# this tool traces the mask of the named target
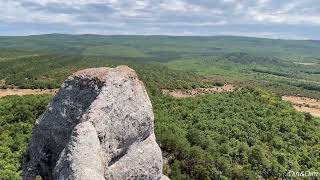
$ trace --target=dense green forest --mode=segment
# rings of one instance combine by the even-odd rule
[[[146,86],[154,108],[156,137],[163,151],[167,162],[164,167],[165,172],[172,180],[189,179],[254,179],[261,178],[270,179],[285,178],[289,170],[307,170],[320,172],[320,119],[310,116],[310,114],[297,112],[290,104],[281,100],[281,95],[300,95],[320,99],[320,43],[316,41],[293,41],[238,37],[181,37],[159,36],[129,36],[69,35],[54,34],[38,36],[16,37],[0,37],[0,88],[59,88],[64,79],[74,72],[84,68],[105,66],[112,67],[125,64],[135,69]],[[22,157],[36,120],[44,110],[51,97],[47,96],[0,97],[0,179],[21,179],[21,169]],[[192,89],[202,87],[210,87],[216,84],[230,83],[238,87],[234,92],[210,94],[192,98],[178,99],[162,95],[162,89]]]
[[[51,98],[50,96],[34,96],[16,97],[10,97],[0,98],[0,165],[0,179],[7,180],[13,180],[22,179],[22,173],[21,164],[23,160],[22,156],[24,154],[29,138],[30,140],[31,135],[36,119],[43,113],[45,109],[47,104]]]
[[[320,120],[311,118],[307,114],[297,113],[288,103],[281,101],[280,97],[262,90],[242,89],[232,93],[216,94],[182,100],[166,99],[160,99],[155,100],[156,122],[156,133],[163,149],[170,154],[169,159],[171,166],[167,173],[173,179],[256,179],[260,177],[266,179],[286,178],[288,170],[300,171],[305,170],[320,171],[320,143]]]
[[[241,86],[263,87],[279,94],[301,94],[305,96],[316,98],[320,98],[320,64],[308,65],[297,64],[273,57],[264,57],[256,56],[245,53],[229,53],[224,55],[203,57],[193,57],[181,59],[173,59],[169,61],[163,62],[141,59],[134,59],[119,57],[115,58],[103,56],[57,55],[18,56],[18,58],[4,58],[0,63],[0,87],[5,88],[11,87],[28,88],[59,88],[64,79],[69,75],[78,70],[91,67],[97,67],[106,66],[113,67],[117,65],[125,64],[130,66],[140,72],[145,71],[141,74],[154,74],[157,76],[167,74],[167,82],[162,84],[161,88],[166,88],[173,89],[172,85],[176,78],[184,79],[184,77],[178,76],[179,72],[184,72],[184,74],[188,74],[186,78],[198,78],[199,82],[206,76],[209,82],[222,81],[237,84]],[[178,88],[189,89],[193,87],[187,85]],[[161,70],[157,75],[153,72]]]
[[[155,113],[156,136],[168,162],[165,166],[165,173],[173,179],[254,179],[258,177],[275,179],[286,177],[288,170],[303,171],[320,171],[319,155],[320,151],[320,120],[295,111],[292,106],[273,94],[262,90],[242,89],[234,92],[208,95],[200,97],[178,100],[157,94],[151,96]],[[21,169],[22,157],[31,134],[36,119],[45,109],[50,97],[46,96],[30,96],[20,97],[14,96],[0,99],[0,116],[1,124],[0,129],[1,133],[0,140],[1,144],[0,149],[0,178],[5,179],[21,179]]]

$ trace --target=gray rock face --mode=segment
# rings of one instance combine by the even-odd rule
[[[38,119],[31,141],[27,150],[23,168],[25,180],[34,179],[39,174],[43,179],[54,180],[65,180],[69,179],[90,180],[104,180],[108,179],[112,180],[133,179],[163,179],[162,174],[162,160],[161,151],[155,140],[154,131],[152,106],[143,84],[139,81],[135,72],[131,69],[125,66],[120,66],[116,68],[101,68],[87,69],[76,73],[68,78],[50,104],[47,111]]]

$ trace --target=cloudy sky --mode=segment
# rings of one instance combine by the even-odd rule
[[[319,0],[0,0],[0,35],[21,35],[55,33],[86,34],[154,34],[177,35],[233,35],[263,37],[289,39],[320,39],[320,4]]]

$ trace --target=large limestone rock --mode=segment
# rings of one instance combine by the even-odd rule
[[[27,151],[24,163],[24,179],[33,180],[39,174],[43,179],[54,180],[65,180],[69,179],[86,180],[104,180],[108,179],[112,180],[137,179],[160,179],[166,177],[162,177],[162,160],[161,151],[155,140],[153,118],[152,106],[142,82],[138,80],[136,73],[131,69],[125,66],[121,66],[116,68],[97,68],[80,71],[71,76],[66,80],[57,94],[49,105],[47,110],[38,120],[30,143]]]

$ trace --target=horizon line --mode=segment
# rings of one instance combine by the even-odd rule
[[[261,39],[278,40],[297,41],[320,41],[320,39],[296,39],[292,38],[292,39],[286,38],[282,38],[262,37],[256,36],[236,35],[227,35],[229,34],[222,35],[224,34],[218,35],[183,35],[163,34],[104,34],[86,33],[41,33],[37,34],[33,34],[17,35],[0,35],[0,37],[24,37],[37,36],[56,35],[61,35],[80,36],[88,35],[103,36],[155,36],[174,37],[234,37],[253,38]]]

